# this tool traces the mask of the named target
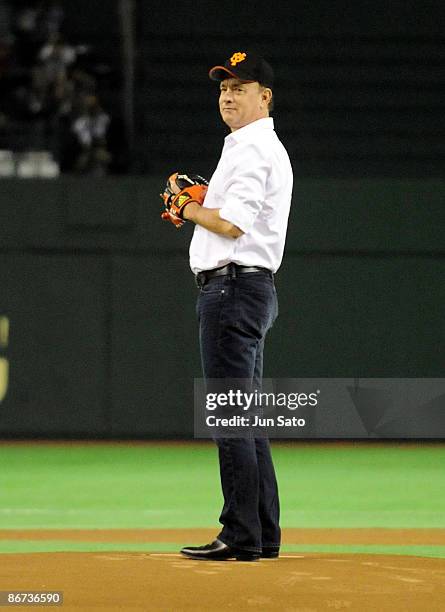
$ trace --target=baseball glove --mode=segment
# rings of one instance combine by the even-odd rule
[[[164,203],[165,210],[161,215],[162,219],[167,220],[174,224],[177,228],[181,227],[185,222],[183,216],[183,212],[186,206],[191,202],[196,202],[202,206],[207,191],[208,181],[202,177],[194,174],[188,175],[175,172],[168,178],[166,186],[164,190],[160,195]]]

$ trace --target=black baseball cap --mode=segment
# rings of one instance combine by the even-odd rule
[[[260,84],[271,88],[273,86],[274,76],[273,70],[269,63],[260,56],[248,52],[238,51],[232,54],[230,58],[225,61],[224,65],[217,65],[211,68],[209,72],[210,79],[217,81],[222,81],[228,78],[235,78],[247,82],[259,82]]]

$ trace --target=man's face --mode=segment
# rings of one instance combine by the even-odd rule
[[[267,98],[269,90],[262,87],[258,82],[248,83],[232,78],[228,78],[220,83],[220,87],[219,108],[223,121],[231,128],[232,132],[259,119],[268,116],[268,105]]]

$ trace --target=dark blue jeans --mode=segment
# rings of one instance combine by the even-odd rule
[[[256,387],[260,387],[263,369],[263,355],[265,336],[278,315],[278,303],[272,274],[266,271],[240,274],[235,277],[225,276],[210,279],[200,290],[197,305],[202,366],[204,378],[238,378],[251,380]],[[274,548],[280,546],[279,507],[278,489],[268,439],[251,437],[239,439],[227,438],[217,438],[222,489],[225,502],[220,518],[223,528],[218,538],[228,545],[248,551],[259,552],[263,548]]]

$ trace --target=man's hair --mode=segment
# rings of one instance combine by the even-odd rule
[[[268,107],[269,112],[272,112],[274,108],[274,95],[272,90],[271,90],[272,94]],[[271,89],[270,87],[261,83],[259,83],[260,87],[264,89],[266,88]]]

